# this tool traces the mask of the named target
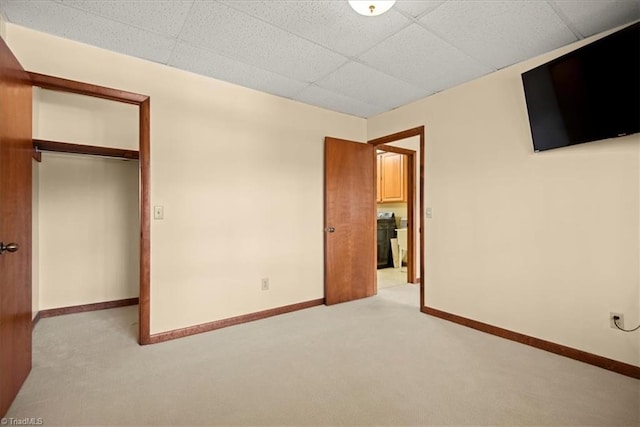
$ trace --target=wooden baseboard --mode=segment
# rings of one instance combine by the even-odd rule
[[[33,316],[32,323],[32,329],[35,328],[35,327],[39,321],[41,317],[41,313],[39,311],[34,318]]]
[[[555,343],[533,337],[477,321],[436,309],[423,306],[420,310],[426,314],[443,319],[465,326],[487,333],[524,344],[563,356],[609,370],[633,378],[640,379],[640,367],[611,359]]]
[[[134,298],[124,299],[119,300],[96,303],[73,306],[42,310],[39,311],[33,320],[33,327],[42,318],[52,317],[69,314],[77,313],[100,310],[134,305],[138,304],[138,297]]]
[[[325,303],[325,298],[317,299],[262,311],[234,317],[197,325],[151,335],[148,344],[153,344],[219,329],[266,318],[321,305]]]

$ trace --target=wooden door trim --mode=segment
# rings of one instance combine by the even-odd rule
[[[419,136],[419,175],[420,191],[418,195],[418,200],[420,216],[419,221],[419,243],[420,247],[419,272],[419,277],[415,277],[415,268],[413,263],[407,265],[408,270],[411,266],[413,274],[414,281],[419,281],[420,289],[420,309],[422,310],[425,306],[424,270],[425,266],[424,233],[424,162],[425,156],[424,152],[425,132],[425,126],[420,126],[370,140],[367,142],[381,149],[391,151],[399,152],[395,150],[410,151],[414,151],[393,147],[379,147],[386,144],[416,136]],[[410,161],[409,170],[410,178],[413,177],[413,185],[409,182],[407,207],[409,219],[409,226],[415,223],[415,218],[411,219],[415,211],[413,204],[415,198],[414,194],[415,188],[415,164]],[[413,160],[415,163],[415,156],[411,156]],[[414,242],[413,238],[407,242]],[[415,254],[413,256],[409,258],[415,258]]]
[[[52,90],[94,97],[130,104],[137,105],[139,112],[139,161],[140,179],[139,183],[140,189],[140,261],[139,306],[139,345],[150,344],[150,221],[150,96],[86,83],[33,72],[28,72],[32,85],[45,89]]]
[[[87,145],[63,142],[38,139],[34,139],[32,140],[34,148],[39,153],[43,151],[68,153],[75,154],[93,155],[107,157],[130,159],[139,159],[139,151],[108,147]]]
[[[414,150],[406,149],[392,146],[383,144],[376,145],[376,149],[388,152],[391,152],[399,154],[412,155],[416,153]]]
[[[386,144],[392,142],[400,140],[409,138],[414,136],[418,136],[422,135],[421,140],[423,140],[424,134],[424,126],[420,126],[418,127],[409,129],[392,134],[373,139],[368,141],[369,144],[376,145]]]
[[[148,96],[139,106],[139,159],[140,181],[140,207],[141,211],[140,230],[141,235],[140,242],[140,281],[139,304],[139,343],[142,345],[151,343],[150,334],[150,243],[151,236],[150,225],[151,204],[150,195],[150,99]]]
[[[149,98],[148,96],[122,90],[96,85],[86,83],[38,73],[27,71],[31,80],[33,85],[45,89],[78,94],[136,105],[141,105],[145,100]]]

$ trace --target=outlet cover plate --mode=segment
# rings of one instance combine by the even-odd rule
[[[618,313],[610,312],[610,317],[609,315],[610,323],[610,327],[614,329],[618,329],[615,324],[613,319],[614,315],[619,317],[619,321],[618,319],[617,324],[620,328],[624,328],[624,316],[622,313]]]

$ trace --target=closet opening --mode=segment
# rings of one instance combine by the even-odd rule
[[[150,342],[149,319],[149,245],[150,239],[149,176],[150,162],[149,119],[150,105],[148,96],[29,72],[34,87],[33,130],[33,189],[33,298],[34,325],[40,318],[109,308],[138,305],[135,314],[130,307],[126,326],[132,338],[145,345]]]

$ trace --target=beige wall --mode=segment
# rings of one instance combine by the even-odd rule
[[[426,304],[431,307],[529,335],[636,365],[640,364],[639,340],[636,336],[611,329],[608,318],[610,310],[624,312],[626,324],[636,326],[639,321],[639,234],[640,136],[636,135],[539,153],[533,152],[523,91],[520,76],[522,72],[581,45],[586,41],[514,66],[368,120],[368,139],[421,125],[426,125],[426,186],[425,193],[426,207],[433,207],[433,219],[426,219]]]
[[[138,162],[105,158],[43,152],[39,170],[39,310],[138,297],[139,256],[138,197]]]
[[[9,44],[26,69],[145,94],[151,96],[151,193],[153,205],[163,205],[165,219],[152,221],[151,278],[151,332],[155,333],[323,297],[323,139],[326,135],[354,140],[366,141],[366,120],[321,109],[164,66],[47,35],[9,24],[7,28]],[[270,277],[271,290],[262,292],[260,285],[262,277]]]
[[[2,11],[0,9],[0,37],[2,37],[5,41],[6,39],[6,19]]]
[[[75,94],[37,89],[38,94],[37,100],[34,104],[34,115],[38,116],[37,126],[34,130],[34,138],[88,145],[138,150],[138,106]]]

